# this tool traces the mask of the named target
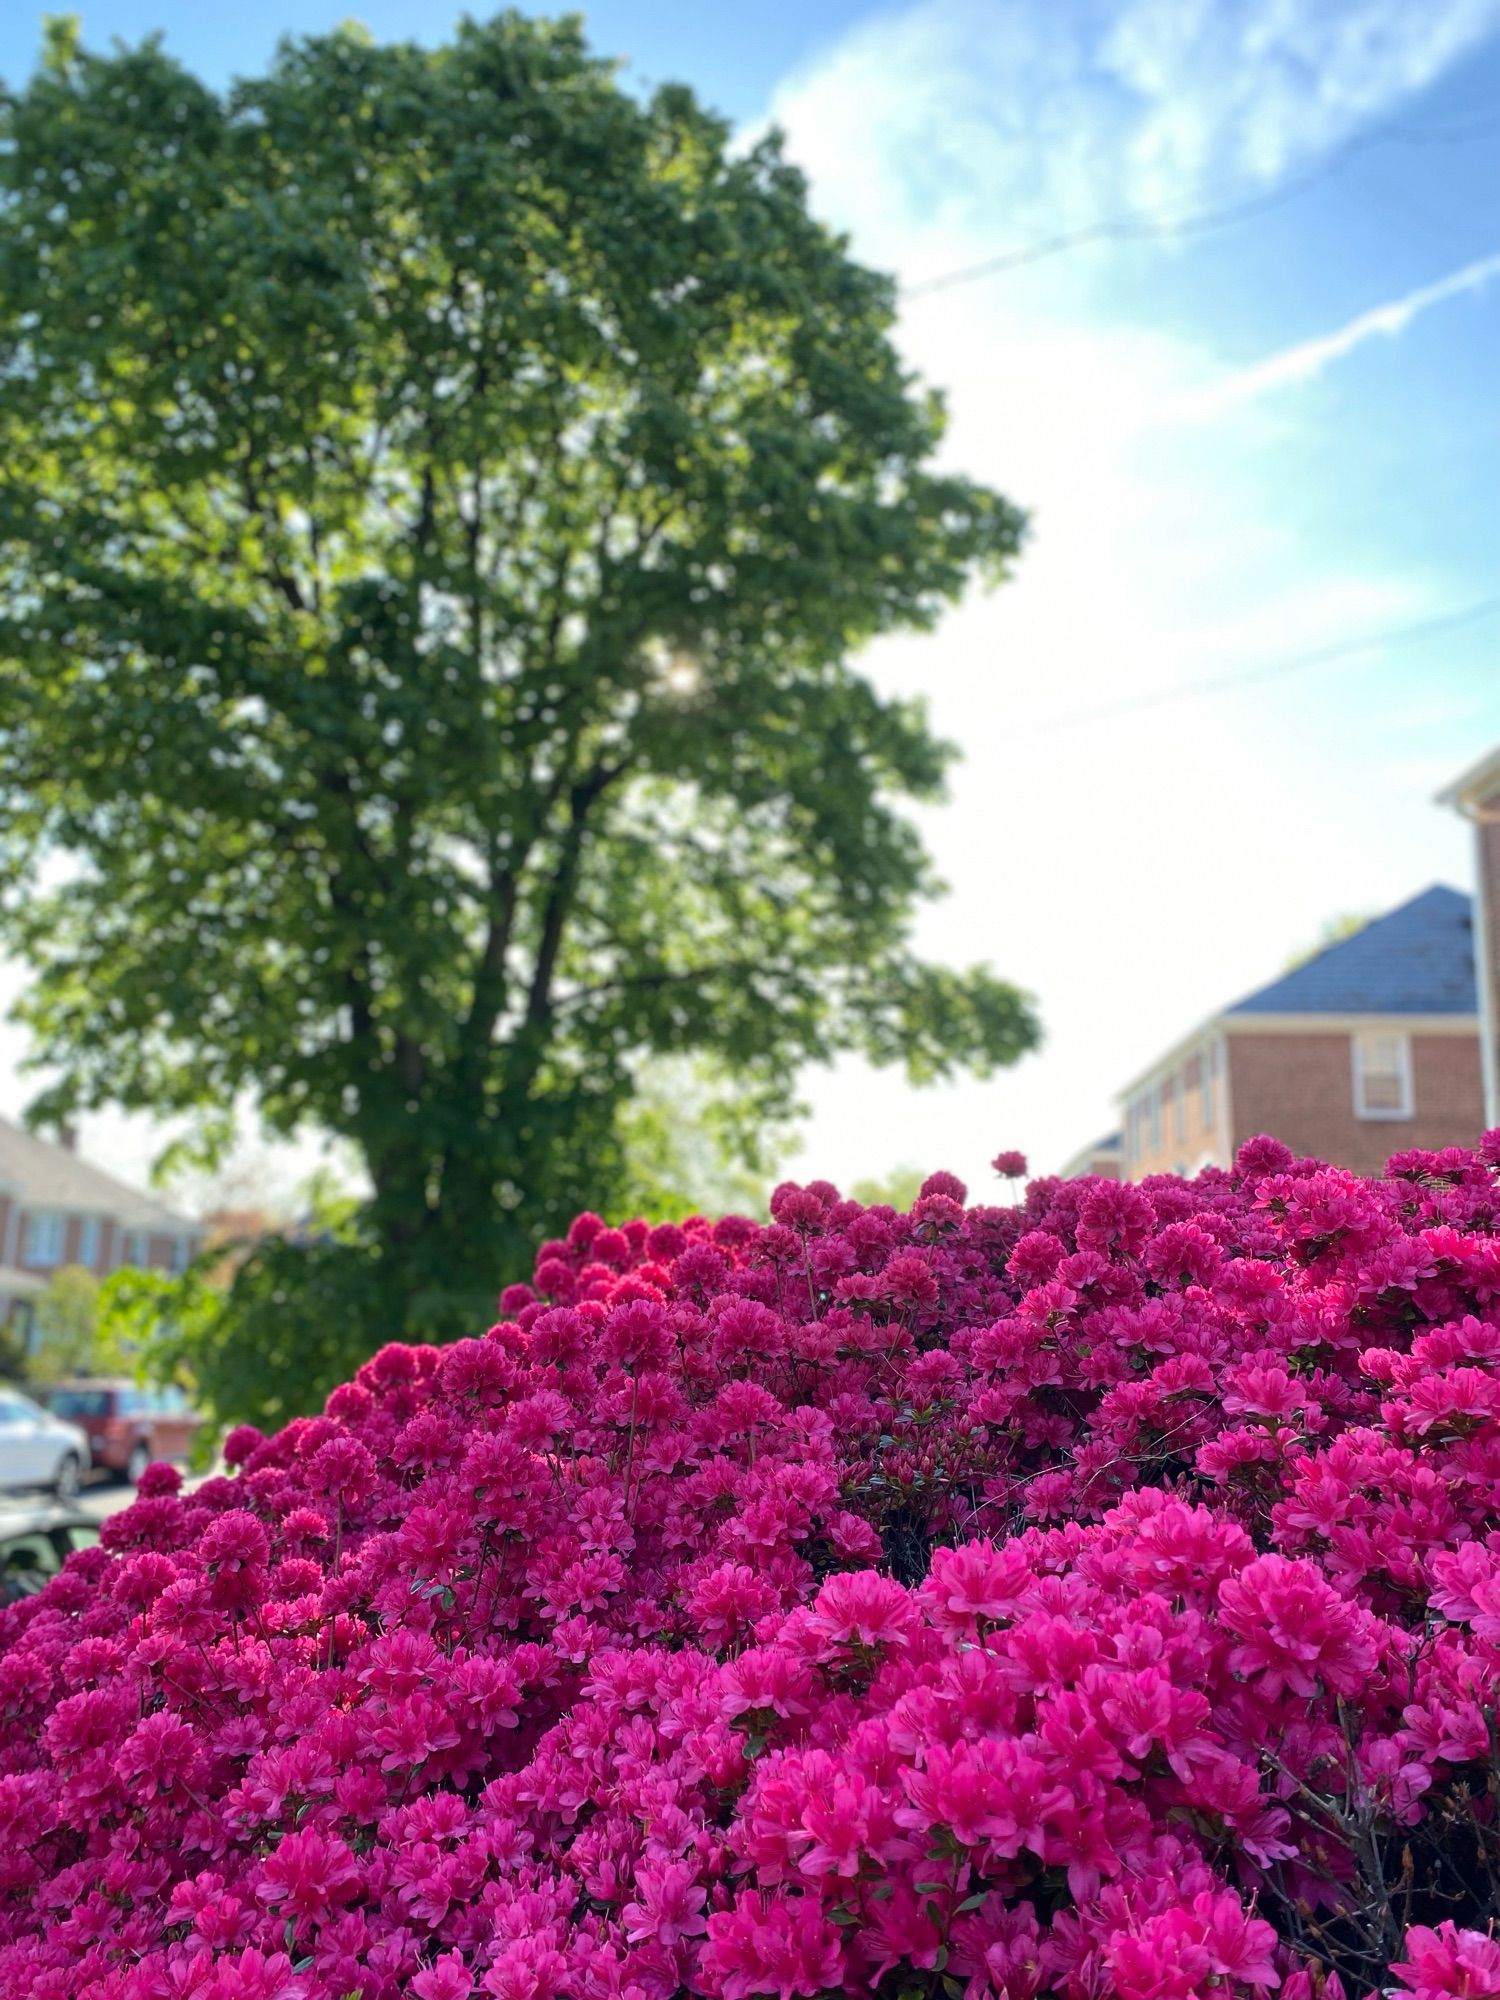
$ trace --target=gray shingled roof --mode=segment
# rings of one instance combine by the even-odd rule
[[[41,1139],[0,1117],[0,1186],[12,1190],[24,1205],[114,1216],[132,1228],[152,1228],[176,1234],[198,1227],[154,1198],[140,1193],[79,1157],[70,1149]]]
[[[1435,885],[1226,1009],[1230,1017],[1261,1014],[1356,1014],[1463,1015],[1477,1012],[1471,899],[1451,886]]]

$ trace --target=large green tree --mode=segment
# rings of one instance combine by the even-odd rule
[[[1015,1059],[1037,1033],[1024,999],[991,972],[925,965],[910,944],[915,907],[936,886],[902,801],[936,796],[948,757],[913,704],[882,699],[850,662],[879,633],[929,625],[975,574],[997,579],[1019,543],[1020,517],[1001,497],[932,466],[943,417],[892,346],[893,288],[808,214],[803,181],[769,138],[743,154],[683,87],[639,102],[586,47],[577,24],[503,15],[435,50],[377,45],[353,30],[284,46],[267,74],[214,93],[151,44],[98,57],[57,25],[38,73],[0,106],[0,831],[4,941],[35,969],[23,1014],[60,1081],[38,1105],[46,1116],[108,1101],[176,1115],[254,1097],[272,1129],[330,1128],[358,1146],[373,1188],[359,1245],[323,1245],[304,1273],[323,1313],[338,1260],[356,1256],[388,1328],[456,1324],[518,1269],[528,1240],[621,1185],[619,1115],[638,1065],[657,1056],[711,1058],[770,1116],[799,1065],[853,1048],[927,1078]]]

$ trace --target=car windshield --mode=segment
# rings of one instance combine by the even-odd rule
[[[106,1417],[110,1409],[110,1390],[90,1388],[86,1389],[60,1389],[52,1392],[48,1399],[51,1410],[61,1418]]]

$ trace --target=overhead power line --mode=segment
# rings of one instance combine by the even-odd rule
[[[1037,722],[1030,726],[1034,734],[1084,726],[1185,700],[1225,692],[1306,669],[1425,640],[1500,616],[1500,593],[1455,610],[1348,641],[1342,641],[1212,676],[1150,691],[1115,702]],[[1016,733],[1027,734],[1027,725],[1021,724]]]
[[[1500,131],[1500,117],[1491,117],[1464,126],[1428,129],[1385,125],[1348,141],[1321,165],[1266,192],[1191,211],[1134,213],[1108,218],[1026,244],[936,276],[900,287],[902,299],[911,302],[983,278],[1051,259],[1067,252],[1104,242],[1201,233],[1281,207],[1340,174],[1355,156],[1384,144],[1431,145],[1457,144]]]

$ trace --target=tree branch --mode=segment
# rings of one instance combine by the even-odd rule
[[[596,767],[588,776],[571,787],[569,822],[546,899],[536,961],[527,999],[526,1025],[536,1028],[550,1017],[552,1005],[551,990],[568,918],[573,904],[589,815],[600,797],[628,768],[628,759]]]
[[[615,979],[577,990],[555,1004],[553,1012],[572,1011],[590,1001],[608,995],[630,991],[655,990],[675,985],[696,983],[705,979],[735,973],[750,975],[764,970],[764,960],[729,958],[679,971],[653,973]]]

